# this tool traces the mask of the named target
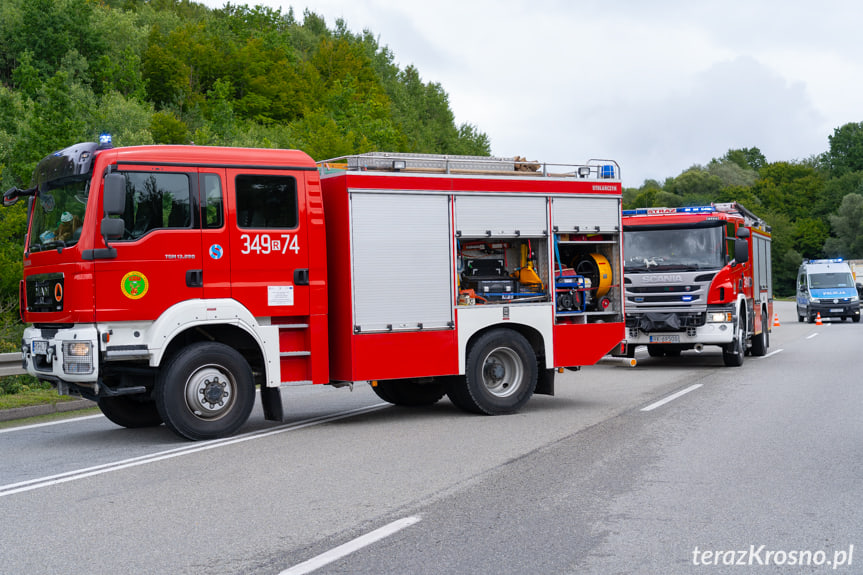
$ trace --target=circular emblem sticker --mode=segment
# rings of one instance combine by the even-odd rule
[[[131,299],[140,299],[148,292],[149,283],[146,277],[142,272],[132,271],[123,276],[121,283],[121,290],[125,296]]]
[[[212,244],[209,249],[209,254],[212,259],[217,260],[221,258],[223,254],[223,250],[221,245],[217,244]]]

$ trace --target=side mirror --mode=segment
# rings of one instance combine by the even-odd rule
[[[33,197],[37,190],[36,186],[26,190],[22,190],[16,187],[12,187],[3,194],[2,203],[2,207],[10,207],[18,202],[19,199],[26,196]]]
[[[104,213],[109,216],[114,215],[122,216],[125,212],[126,190],[126,180],[125,176],[119,173],[114,172],[105,176],[104,180],[103,203]]]
[[[734,257],[736,264],[741,264],[745,263],[749,261],[749,243],[744,239],[739,239],[734,241]],[[747,234],[748,237],[748,230],[746,230]]]
[[[101,223],[101,234],[107,239],[118,239],[123,237],[125,226],[124,220],[117,218],[111,218],[105,217]]]
[[[738,239],[748,239],[750,236],[750,229],[743,227],[738,228],[736,235]]]

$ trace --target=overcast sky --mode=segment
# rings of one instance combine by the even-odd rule
[[[417,2],[410,0],[260,0],[248,2],[234,0],[233,4],[265,5],[287,11],[291,5],[300,20],[306,7],[324,18],[331,29],[338,17],[355,33],[368,28],[392,52],[399,67],[416,66],[424,82],[438,82],[448,94],[457,124],[470,123],[489,136],[493,154],[554,163],[581,163],[593,158],[614,159],[620,164],[625,186],[638,187],[647,179],[665,180],[696,164],[705,164],[733,148],[758,147],[770,162],[800,160],[827,151],[833,130],[846,123],[863,121],[863,39],[863,3],[858,0],[785,1],[601,0],[440,0]],[[203,0],[211,8],[225,5],[222,0]]]

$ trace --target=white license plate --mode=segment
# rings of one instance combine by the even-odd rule
[[[843,309],[841,308],[831,308],[829,311],[832,313],[839,313],[843,312]]]
[[[679,335],[665,335],[663,336],[650,336],[650,343],[679,343]]]
[[[45,340],[33,340],[31,343],[31,353],[35,355],[46,355],[48,348],[48,342]]]

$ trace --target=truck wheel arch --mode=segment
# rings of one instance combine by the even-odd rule
[[[257,340],[252,334],[236,325],[226,324],[205,324],[190,327],[174,335],[162,353],[159,363],[160,367],[164,367],[178,352],[190,345],[200,342],[212,341],[225,344],[239,352],[250,366],[254,375],[256,385],[266,386],[266,373],[264,355],[262,349]]]
[[[524,337],[533,349],[538,361],[538,368],[541,370],[548,367],[546,360],[546,343],[541,333],[531,326],[519,323],[508,323],[506,324],[497,324],[488,326],[472,334],[468,340],[464,350],[465,357],[479,338],[491,331],[499,329],[509,329],[518,333]]]
[[[171,307],[156,320],[148,331],[149,345],[151,352],[150,367],[162,367],[186,345],[200,341],[217,341],[233,347],[242,354],[255,373],[255,383],[264,386],[279,385],[278,327],[260,325],[250,311],[233,299],[219,300],[199,300],[182,302]],[[218,309],[217,317],[209,317],[208,309]]]

